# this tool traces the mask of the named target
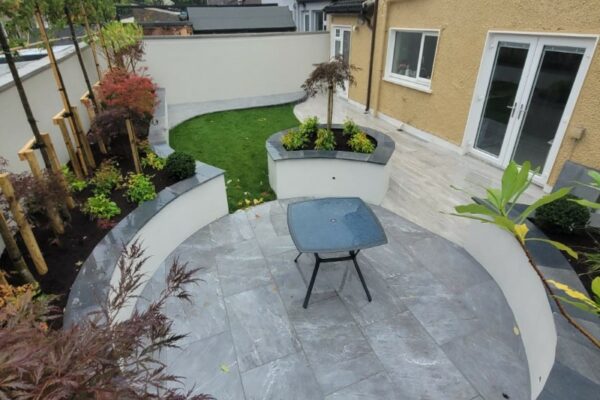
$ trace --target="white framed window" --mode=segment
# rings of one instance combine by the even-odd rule
[[[310,14],[308,11],[304,11],[302,20],[303,22],[303,31],[305,32],[309,32],[310,30]]]
[[[387,81],[393,82],[419,90],[430,92],[432,78],[436,52],[438,41],[439,31],[435,30],[391,29],[389,33],[385,77]]]
[[[319,10],[320,11],[313,11],[314,31],[323,31],[324,29],[324,15],[323,11]]]

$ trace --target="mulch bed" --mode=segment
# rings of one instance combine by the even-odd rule
[[[591,294],[591,283],[593,279],[600,276],[600,271],[589,273],[589,267],[582,253],[590,253],[595,251],[599,248],[600,240],[600,229],[594,228],[590,228],[571,234],[560,233],[546,227],[542,226],[536,224],[544,233],[550,239],[564,244],[570,247],[579,254],[579,258],[575,259],[563,252],[563,254],[567,259],[579,277],[586,290]]]
[[[331,129],[334,134],[336,144],[334,149],[337,151],[344,151],[353,152],[353,150],[349,147],[347,143],[350,138],[350,136],[343,134],[343,129]],[[309,137],[310,140],[305,149],[314,150],[315,142],[317,136],[314,134]],[[376,148],[377,146],[377,141],[372,137],[367,134],[367,138],[373,143]]]
[[[70,211],[71,217],[70,221],[65,221],[65,233],[57,240],[51,230],[45,227],[34,227],[34,233],[48,266],[48,273],[42,276],[38,275],[28,254],[19,234],[16,238],[25,259],[35,277],[40,284],[42,292],[59,296],[56,305],[63,309],[67,302],[70,289],[82,265],[97,244],[110,230],[115,225],[139,205],[126,201],[124,189],[114,190],[110,197],[120,208],[122,212],[112,220],[109,226],[100,226],[87,215],[83,214],[79,208],[92,194],[91,188],[87,188],[81,192],[73,194],[74,199],[77,204],[75,208]],[[112,159],[117,161],[123,175],[135,170],[131,156],[128,140],[126,136],[120,135],[112,142],[110,154],[106,155],[102,154],[93,146],[94,155],[98,166],[103,159]],[[166,174],[165,170],[157,171],[147,168],[143,172],[151,176],[157,192],[176,182]],[[5,251],[0,258],[0,265],[11,271],[13,265]],[[22,282],[10,282],[16,284]]]

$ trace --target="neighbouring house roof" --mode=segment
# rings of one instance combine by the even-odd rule
[[[324,11],[329,14],[360,14],[362,10],[362,4],[365,0],[339,0],[334,2],[333,2],[324,8]]]
[[[257,32],[294,31],[296,28],[291,12],[288,7],[271,5],[265,6],[252,5],[254,6],[219,6],[187,7],[188,17],[193,26],[194,33],[222,33]]]

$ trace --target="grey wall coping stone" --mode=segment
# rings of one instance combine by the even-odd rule
[[[91,313],[99,310],[101,305],[108,295],[111,279],[124,245],[131,242],[139,231],[145,225],[166,206],[187,192],[207,182],[224,174],[224,170],[196,161],[196,174],[192,177],[178,182],[160,191],[154,200],[143,203],[124,218],[107,233],[84,262],[72,287],[64,314],[64,326],[68,328]],[[150,127],[149,140],[151,145],[158,155],[164,157],[174,151],[165,142],[168,133],[165,94],[165,89],[158,89],[159,104],[155,113],[154,120]]]
[[[382,165],[386,165],[394,152],[395,146],[395,142],[387,135],[373,129],[360,126],[359,128],[368,135],[374,138],[377,142],[377,146],[374,152],[370,154],[344,151],[306,150],[289,151],[284,148],[281,142],[281,138],[292,129],[288,129],[275,133],[267,139],[266,146],[267,151],[270,156],[275,162],[283,160],[312,158],[331,159],[338,159],[364,162]],[[338,124],[333,124],[332,129],[342,129],[344,125]],[[320,124],[318,127],[323,128],[327,125]]]
[[[547,293],[549,302],[557,329],[557,351],[553,367],[538,400],[557,400],[561,399],[578,400],[590,399],[591,392],[596,395],[600,393],[600,351],[561,315],[553,298]],[[568,285],[575,290],[587,293],[579,278],[566,258],[561,252],[549,244],[537,241],[528,241],[526,246],[533,260],[547,280],[554,280]],[[562,304],[567,313],[597,338],[600,338],[600,319],[564,302]],[[528,237],[543,239],[549,239],[532,221],[526,221],[529,230]],[[519,213],[525,209],[527,205],[517,204],[513,209],[513,213]],[[582,355],[587,355],[585,360],[580,359]],[[474,201],[481,203],[480,199],[475,198]]]

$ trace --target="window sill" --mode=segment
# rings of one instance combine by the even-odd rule
[[[431,94],[432,92],[431,88],[427,86],[412,82],[387,76],[382,79],[385,81],[394,84],[407,87],[422,92]]]

